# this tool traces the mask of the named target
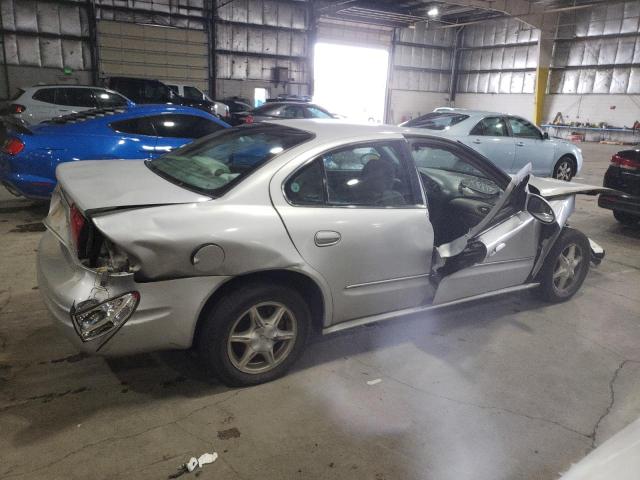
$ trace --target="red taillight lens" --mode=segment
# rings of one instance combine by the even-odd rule
[[[10,113],[17,114],[24,113],[22,112],[26,111],[26,107],[24,105],[18,104],[11,104],[10,107]]]
[[[70,224],[72,239],[75,245],[79,247],[79,242],[81,233],[86,221],[84,217],[74,204],[70,208]]]
[[[252,124],[254,120],[253,116],[251,115],[247,115],[244,119],[244,123],[247,124]]]
[[[624,157],[619,154],[612,155],[611,164],[618,166],[624,169],[635,170],[640,169],[640,161]]]
[[[5,142],[2,148],[2,151],[10,155],[15,156],[23,150],[25,146],[24,142],[17,138],[9,137]]]

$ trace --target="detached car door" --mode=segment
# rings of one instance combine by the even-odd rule
[[[431,303],[433,290],[429,281],[433,241],[433,233],[415,171],[404,139],[380,141],[375,140],[344,145],[309,159],[293,171],[280,171],[271,182],[271,196],[291,239],[305,261],[325,279],[332,293],[334,315],[333,323],[375,315]]]
[[[541,224],[530,214],[524,210],[528,176],[527,172],[520,172],[512,179],[489,164],[486,160],[462,146],[433,139],[412,138],[411,142],[413,156],[425,189],[436,240],[435,259],[432,276],[438,284],[433,303],[439,304],[524,284],[534,267],[540,234]]]
[[[519,117],[508,117],[510,127],[515,143],[515,161],[514,168],[516,171],[531,163],[533,173],[538,176],[551,176],[553,171],[555,147],[553,143],[545,139],[542,132],[533,124]]]

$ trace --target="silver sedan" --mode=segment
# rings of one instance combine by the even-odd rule
[[[60,165],[57,172],[59,184],[53,197],[38,255],[39,288],[56,324],[81,351],[105,355],[124,355],[153,350],[196,347],[207,367],[228,385],[252,385],[282,376],[302,352],[312,329],[327,333],[453,304],[531,288],[550,302],[570,299],[583,283],[591,262],[599,262],[605,252],[582,233],[565,225],[575,206],[575,193],[599,193],[601,188],[530,177],[528,167],[511,177],[473,150],[461,144],[425,134],[424,130],[382,126],[351,125],[334,120],[304,120],[264,123],[221,131],[152,161],[88,161]]]
[[[406,122],[401,126],[426,129],[432,134],[460,141],[490,159],[500,168],[510,173],[514,173],[524,166],[530,163],[534,174],[541,177],[551,177],[562,180],[569,181],[581,171],[583,161],[581,149],[572,143],[561,139],[551,138],[532,123],[521,117],[506,114],[444,107],[433,112]]]

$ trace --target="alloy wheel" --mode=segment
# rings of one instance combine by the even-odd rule
[[[253,306],[240,315],[233,324],[227,342],[227,350],[229,358],[234,367],[243,373],[254,374],[267,372],[278,366],[288,357],[292,350],[298,334],[298,328],[297,321],[292,311],[282,304],[277,302],[263,302]]]
[[[580,276],[580,272],[583,267],[583,263],[585,258],[584,253],[579,245],[572,243],[567,246],[558,257],[554,266],[553,281],[554,287],[559,294],[563,295],[569,292]]]
[[[560,180],[570,181],[572,177],[572,167],[569,161],[565,160],[560,163],[557,168],[556,173],[556,178]]]

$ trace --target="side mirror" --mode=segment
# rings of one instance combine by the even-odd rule
[[[545,140],[549,140],[550,137],[549,136],[548,132],[543,132],[543,139]]]
[[[550,204],[541,196],[530,193],[527,199],[526,211],[543,224],[553,224],[556,220],[555,214]]]

